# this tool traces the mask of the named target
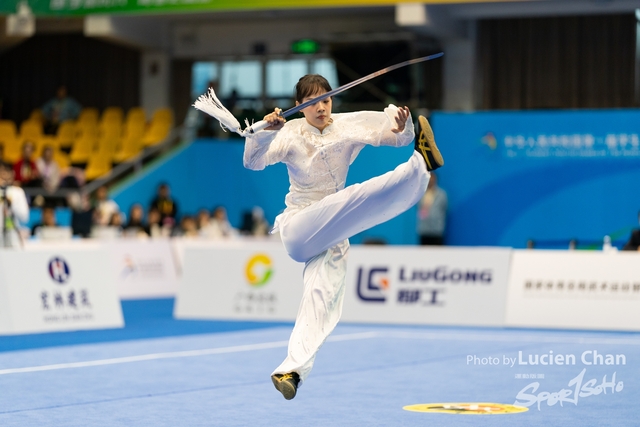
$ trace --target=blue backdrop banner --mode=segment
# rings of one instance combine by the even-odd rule
[[[636,215],[640,207],[640,110],[578,111],[457,113],[435,113],[432,118],[436,138],[447,162],[440,172],[440,184],[448,192],[450,206],[447,236],[448,243],[459,245],[497,245],[525,247],[527,240],[567,242],[572,239],[582,242],[599,242],[607,235],[620,242],[628,237],[631,227],[637,226]]]

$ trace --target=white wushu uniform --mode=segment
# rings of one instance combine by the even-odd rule
[[[279,231],[286,250],[294,260],[305,263],[303,276],[304,290],[295,325],[290,338],[287,358],[273,373],[278,374],[297,372],[302,383],[311,371],[317,352],[337,324],[341,315],[345,285],[347,252],[349,247],[349,237],[395,217],[417,203],[425,192],[430,176],[423,158],[416,151],[408,161],[385,174],[345,188],[348,168],[365,145],[398,147],[410,144],[415,136],[410,116],[403,132],[394,133],[397,106],[390,105],[382,112],[357,112],[332,115],[333,122],[321,132],[303,118],[288,121],[280,131],[261,131],[246,138],[244,157],[244,167],[254,170],[263,170],[266,166],[282,162],[287,166],[291,186],[285,200],[287,208],[276,219],[274,231]]]

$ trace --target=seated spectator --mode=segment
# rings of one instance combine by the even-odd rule
[[[42,180],[42,184],[44,189],[50,192],[55,192],[59,187],[61,179],[61,171],[59,165],[54,160],[54,154],[53,147],[49,145],[46,145],[43,150],[42,156],[36,160],[36,167],[39,175]]]
[[[164,225],[168,223],[171,227],[175,224],[177,212],[178,211],[177,204],[172,198],[170,194],[170,190],[168,184],[162,182],[158,187],[157,196],[152,200],[150,208],[154,208],[161,214],[161,221]]]
[[[622,250],[627,251],[640,251],[640,229],[635,229],[637,230],[633,230],[631,235],[629,239],[622,249]],[[640,224],[640,212],[638,212],[638,221]]]
[[[198,213],[196,220],[198,229],[201,236],[206,237],[210,237],[211,227],[211,217],[209,211],[206,209],[201,209]]]
[[[250,211],[244,213],[242,225],[239,232],[244,235],[257,236],[264,236],[268,234],[270,226],[265,217],[263,209],[257,206]]]
[[[147,224],[145,227],[145,232],[152,238],[167,237],[171,235],[171,227],[168,225],[163,225],[161,221],[161,215],[159,211],[155,208],[151,208],[148,212],[147,217]]]
[[[16,183],[23,187],[37,187],[42,185],[42,181],[39,176],[37,167],[32,158],[35,148],[35,144],[31,141],[26,140],[22,147],[22,156],[20,160],[14,164],[14,179]]]
[[[109,221],[107,225],[107,226],[116,228],[121,231],[123,230],[124,226],[124,219],[122,213],[118,211],[111,213],[111,215]]]
[[[108,198],[108,189],[106,185],[101,185],[96,191],[94,205],[95,210],[94,217],[94,224],[103,226],[108,225],[113,215],[113,214],[121,212],[116,202]]]
[[[88,194],[73,193],[68,196],[68,206],[72,209],[71,224],[73,234],[82,237],[90,237],[93,222],[94,212],[94,208],[91,204]]]
[[[135,204],[131,206],[129,213],[129,218],[124,230],[125,235],[134,237],[143,236],[141,235],[148,236],[143,222],[144,216],[144,212],[141,204]]]
[[[210,228],[209,237],[216,239],[227,238],[235,236],[237,232],[232,226],[228,220],[226,208],[222,206],[218,206],[213,210],[213,214],[210,223]]]
[[[55,214],[55,209],[51,206],[45,206],[42,210],[42,215],[41,222],[38,224],[33,226],[31,231],[31,235],[39,237],[42,227],[56,227],[57,225]]]
[[[184,215],[180,221],[180,225],[173,230],[172,236],[177,237],[187,237],[191,238],[200,236],[199,234],[196,220],[192,216],[188,215]]]
[[[68,96],[66,86],[62,85],[57,89],[56,96],[43,105],[42,110],[45,120],[45,133],[53,135],[56,133],[59,126],[63,121],[77,118],[81,110],[81,105],[74,99]]]

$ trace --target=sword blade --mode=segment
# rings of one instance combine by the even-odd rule
[[[339,87],[319,96],[280,113],[280,116],[285,118],[294,114],[309,106],[349,89],[364,82],[394,70],[410,65],[435,59],[444,56],[443,51],[435,54],[409,60],[390,66],[375,72],[351,82]]]

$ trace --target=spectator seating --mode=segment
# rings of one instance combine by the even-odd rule
[[[140,154],[144,147],[142,143],[142,139],[144,135],[146,126],[146,115],[143,109],[138,107],[129,110],[127,114],[122,137],[120,141],[119,146],[114,158],[114,163],[119,163],[130,159]]]
[[[167,138],[173,125],[173,114],[170,108],[162,108],[155,111],[150,122],[147,122],[146,111],[140,107],[131,108],[126,112],[120,107],[108,107],[101,112],[96,108],[87,107],[82,109],[77,120],[68,120],[60,124],[55,136],[44,135],[43,130],[44,118],[40,109],[33,110],[29,118],[21,123],[19,133],[14,122],[9,120],[0,120],[0,142],[4,147],[5,160],[13,164],[20,159],[23,142],[28,139],[36,144],[34,159],[41,156],[44,146],[49,145],[54,148],[54,160],[64,169],[71,165],[84,166],[87,180],[95,179],[109,172],[113,165],[130,160],[141,154],[145,148],[159,144]]]

